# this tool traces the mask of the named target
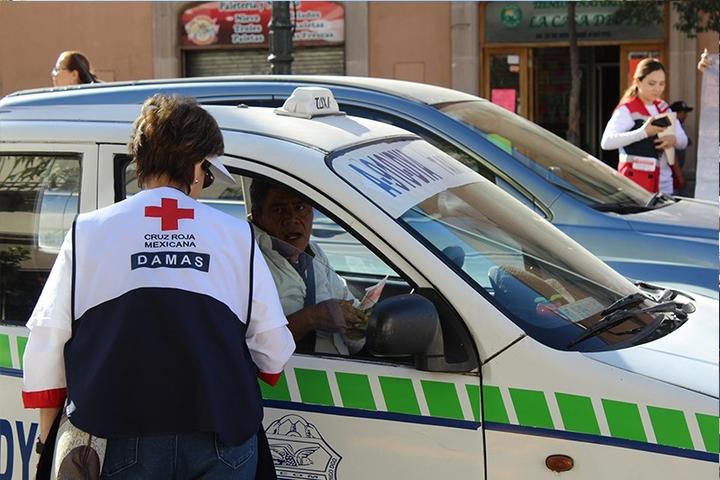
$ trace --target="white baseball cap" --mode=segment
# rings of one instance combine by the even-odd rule
[[[210,169],[215,177],[216,180],[227,184],[235,184],[237,183],[233,176],[226,168],[218,156],[212,156],[205,159],[210,165]]]

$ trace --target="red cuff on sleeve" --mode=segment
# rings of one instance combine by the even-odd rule
[[[25,408],[55,408],[63,406],[67,393],[67,388],[58,388],[49,390],[30,392],[23,391],[22,394],[23,403]]]
[[[272,373],[258,372],[257,377],[271,386],[275,386],[279,380],[283,372],[277,373]]]

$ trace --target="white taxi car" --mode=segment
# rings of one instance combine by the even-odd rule
[[[718,465],[718,302],[701,296],[694,300],[676,291],[633,285],[530,209],[464,165],[413,134],[390,125],[340,114],[329,89],[298,90],[282,109],[208,106],[225,135],[224,162],[239,182],[235,188],[215,185],[206,191],[205,201],[231,214],[244,215],[251,179],[273,179],[310,200],[316,209],[315,240],[326,252],[330,263],[359,299],[365,288],[386,279],[380,300],[371,312],[363,349],[350,356],[297,351],[276,388],[261,386],[265,404],[265,426],[279,478],[308,479],[556,478],[561,471],[563,478],[716,478]],[[126,146],[139,105],[66,106],[4,108],[0,113],[0,471],[4,478],[29,478],[36,460],[32,448],[38,429],[36,412],[22,409],[20,394],[27,319],[74,215],[119,201],[138,190]]]

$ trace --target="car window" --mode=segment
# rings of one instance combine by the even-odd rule
[[[31,154],[0,154],[0,322],[21,325],[26,323],[45,283],[63,240],[79,210],[81,168],[81,155]]]
[[[509,182],[495,173],[478,159],[444,139],[432,133],[416,124],[387,113],[367,108],[341,104],[341,109],[348,114],[371,119],[396,126],[415,133],[432,145],[438,148],[500,187],[531,209],[542,216],[547,217],[546,212],[538,206],[537,200],[530,198],[521,192]]]
[[[261,194],[254,193],[253,200],[253,222],[256,228],[256,238],[276,285],[283,308],[296,339],[297,353],[361,358],[368,360],[409,364],[413,361],[409,356],[392,359],[375,357],[365,347],[365,333],[369,316],[377,303],[398,295],[408,294],[416,289],[410,280],[362,243],[356,232],[339,224],[321,212],[319,206],[288,186],[274,182],[272,187]],[[309,322],[313,326],[308,330],[298,322]],[[307,225],[311,225],[312,235],[307,241]],[[244,184],[250,184],[253,180],[245,177]]]
[[[478,100],[436,104],[436,108],[456,120],[469,126],[489,141],[551,183],[589,205],[620,203],[627,203],[644,206],[650,201],[652,194],[592,156],[568,142],[526,119],[490,102]]]

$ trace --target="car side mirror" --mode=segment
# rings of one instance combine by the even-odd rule
[[[431,301],[419,295],[411,294],[405,294],[388,298],[378,303],[374,308],[369,320],[366,335],[366,346],[369,352],[375,356],[394,357],[425,354],[436,336],[440,328],[438,312]]]

